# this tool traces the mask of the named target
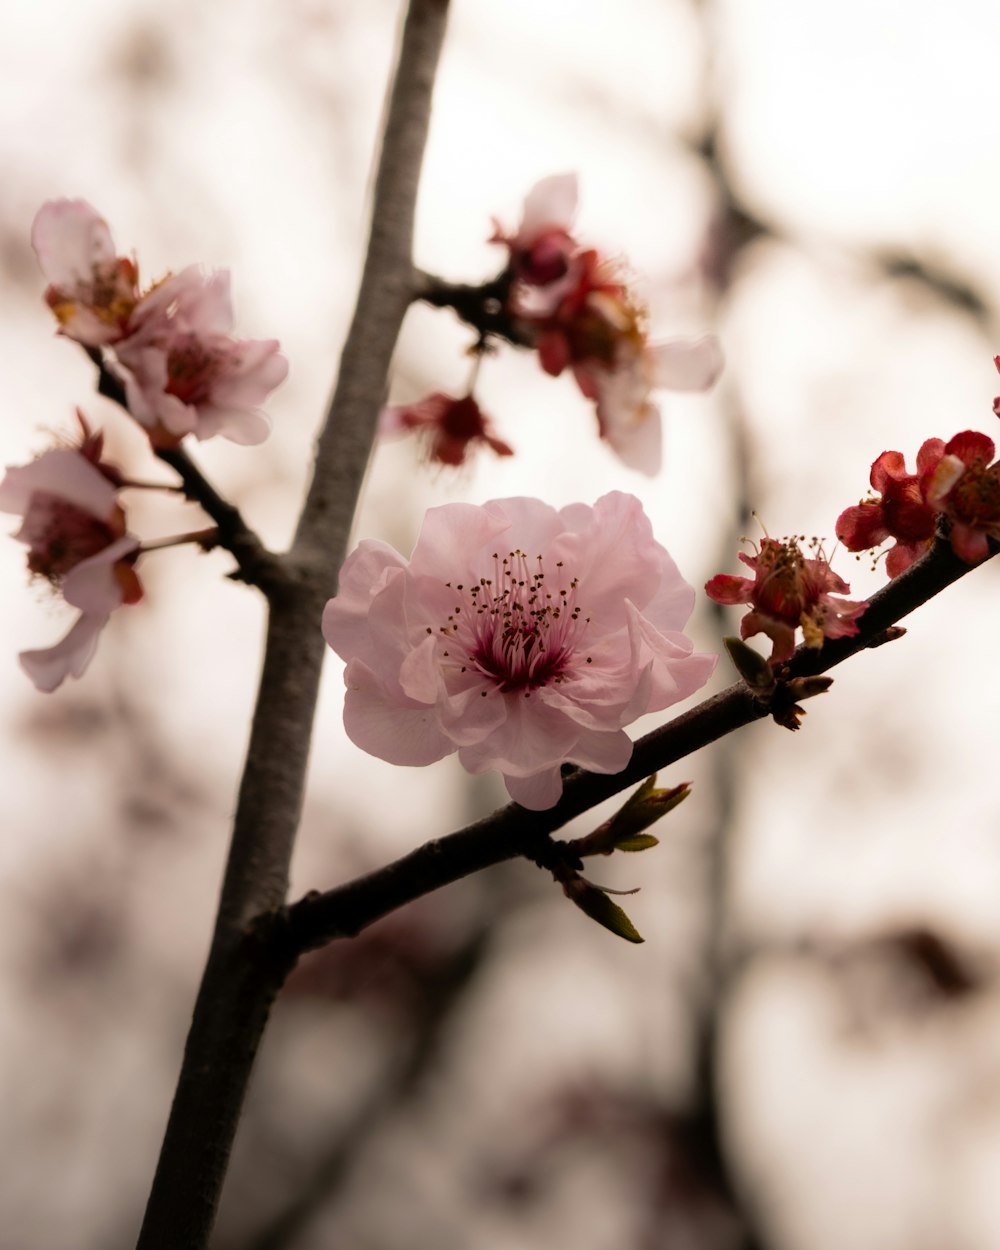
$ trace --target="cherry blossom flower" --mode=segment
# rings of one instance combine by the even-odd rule
[[[189,432],[201,441],[218,433],[241,445],[262,443],[270,431],[270,420],[258,406],[287,375],[288,365],[276,340],[235,340],[228,335],[233,321],[227,270],[205,275],[197,266],[192,266],[165,280],[144,297],[133,318],[134,332],[115,347],[131,414],[148,430],[155,445],[174,446]]]
[[[992,440],[978,432],[964,430],[942,447],[938,461],[928,472],[926,489],[929,503],[950,519],[949,537],[953,551],[960,559],[974,564],[989,554],[988,539],[1000,540],[1000,464],[992,463],[996,448]]]
[[[513,280],[507,308],[536,347],[542,368],[553,377],[569,368],[584,396],[595,402],[600,434],[629,466],[653,476],[660,468],[661,436],[659,412],[650,396],[656,388],[703,392],[714,383],[722,367],[722,352],[715,336],[651,344],[647,331],[648,312],[629,287],[621,263],[605,260],[596,249],[580,247],[571,231],[577,209],[577,179],[572,173],[543,179],[527,195],[520,227],[510,236],[497,224],[492,240],[508,246]]]
[[[561,792],[560,764],[569,761],[605,774],[620,771],[629,761],[633,744],[622,728],[644,713],[662,710],[702,687],[716,665],[716,655],[696,654],[683,631],[695,596],[653,534],[638,499],[614,492],[591,506],[576,504],[558,510],[531,498],[495,500],[481,507],[456,503],[429,510],[409,562],[383,542],[364,540],[343,566],[338,596],[327,604],[323,618],[323,637],[346,662],[345,726],[351,739],[364,750],[397,765],[425,765],[456,751],[463,765],[473,773],[494,769],[503,774],[510,796],[527,808],[542,809],[556,804]]]
[[[82,447],[50,449],[28,465],[8,468],[0,486],[0,510],[22,515],[22,524],[15,537],[28,546],[28,571],[57,587],[65,601],[82,613],[65,638],[52,648],[22,652],[19,661],[39,690],[52,691],[68,676],[80,677],[92,659],[100,632],[116,606],[138,602],[143,590],[132,566],[140,543],[126,531],[124,512],[118,501],[116,471],[100,463],[100,437],[89,434]]]
[[[838,538],[849,551],[862,551],[876,547],[889,538],[896,540],[887,555],[886,567],[890,577],[895,577],[911,565],[930,545],[936,532],[938,509],[927,500],[927,481],[943,455],[944,443],[939,439],[927,439],[918,451],[916,475],[907,473],[903,455],[897,451],[885,451],[871,464],[870,485],[882,498],[871,498],[844,510],[837,520],[835,530]]]
[[[108,224],[87,201],[80,199],[59,199],[46,202],[34,218],[30,240],[48,284],[45,298],[60,324],[60,333],[87,346],[100,346],[115,343],[127,334],[130,319],[139,297],[137,264],[129,258],[117,256]]]
[[[579,247],[571,232],[577,209],[578,187],[576,174],[570,173],[547,177],[536,184],[525,199],[520,226],[514,234],[507,235],[497,221],[491,241],[505,245],[509,251],[509,265],[515,280],[511,295],[511,310],[516,316],[537,317],[549,315],[578,283]]]
[[[195,265],[160,281],[144,294],[139,291],[136,262],[116,255],[109,228],[103,218],[84,200],[48,201],[37,213],[32,230],[32,243],[49,286],[45,297],[58,318],[63,334],[89,347],[112,348],[115,359],[111,366],[124,382],[130,412],[148,431],[154,446],[175,447],[186,433],[203,440],[218,433],[238,443],[256,444],[268,437],[270,420],[258,406],[287,375],[288,365],[276,340],[236,340],[230,336],[233,321],[227,271],[206,275]]]
[[[569,367],[583,395],[595,402],[600,435],[628,466],[654,476],[661,466],[660,414],[650,395],[659,388],[691,392],[708,390],[718,378],[724,360],[716,336],[649,342],[646,326],[648,313],[623,281],[618,267],[602,262],[595,251],[583,253],[575,285],[549,316],[538,321],[536,346],[543,369],[554,377]]]
[[[379,415],[378,429],[379,435],[390,436],[417,430],[426,436],[429,460],[456,467],[464,463],[468,453],[475,445],[485,444],[498,456],[511,456],[514,449],[495,435],[491,422],[471,395],[456,398],[441,392],[436,392],[412,404],[385,407]]]
[[[753,571],[754,579],[722,574],[713,577],[705,586],[706,593],[715,602],[726,605],[751,604],[751,610],[741,621],[741,637],[745,639],[759,633],[765,633],[772,641],[771,664],[790,659],[794,649],[796,628],[801,626],[806,647],[820,648],[825,640],[856,635],[859,630],[857,620],[867,608],[867,601],[854,602],[834,597],[850,592],[850,587],[832,569],[819,547],[814,558],[803,557],[797,538],[780,541],[766,537],[754,557],[741,552],[739,559]]]

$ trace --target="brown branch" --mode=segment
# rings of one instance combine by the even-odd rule
[[[478,332],[482,340],[493,337],[502,339],[516,346],[534,347],[534,336],[526,324],[509,315],[507,307],[513,275],[508,268],[495,278],[482,284],[454,284],[421,270],[416,275],[418,285],[414,298],[435,308],[449,308],[463,321]]]
[[[573,769],[565,778],[562,798],[552,809],[531,812],[513,803],[465,829],[427,843],[385,867],[326,892],[311,892],[287,910],[288,929],[284,937],[293,953],[300,953],[341,937],[353,936],[381,917],[437,889],[487,867],[512,858],[544,859],[546,842],[551,833],[595,805],[742,726],[771,714],[769,701],[756,695],[741,681],[638,740],[626,770],[612,776]],[[939,540],[923,558],[873,596],[855,637],[836,640],[815,651],[801,646],[782,673],[788,679],[822,673],[854,655],[885,640],[885,630],[974,568],[958,559],[944,540]]]
[[[389,367],[403,319],[417,293],[418,283],[412,260],[412,239],[418,178],[428,128],[430,99],[449,0],[412,0],[384,135],[382,153],[374,188],[371,235],[356,305],[326,423],[318,441],[313,479],[290,553],[294,559],[321,579],[326,594],[334,594],[337,576],[344,561],[358,498],[373,443],[378,413],[387,396]]]
[[[292,552],[282,561],[288,582],[271,600],[263,669],[212,944],[195,1007],[177,1087],[137,1250],[203,1250],[208,1242],[252,1065],[273,997],[293,962],[284,943],[271,940],[272,927],[286,897],[289,861],[300,818],[307,760],[325,645],[318,626],[323,605],[342,559],[371,443],[394,343],[412,290],[411,240],[414,205],[426,134],[435,72],[446,23],[447,0],[411,0],[406,16],[382,143],[367,258],[355,315],[341,361],[340,376],[326,426],[320,437],[314,476]]]

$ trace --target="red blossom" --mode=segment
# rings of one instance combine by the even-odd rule
[[[379,434],[390,435],[416,430],[424,432],[427,442],[429,460],[453,466],[462,465],[474,444],[485,443],[498,456],[514,455],[512,447],[496,436],[490,420],[471,395],[459,398],[440,392],[436,392],[410,405],[390,406],[383,409],[379,419]]]
[[[787,660],[793,654],[796,628],[802,627],[805,645],[811,648],[822,647],[824,639],[857,635],[859,628],[856,622],[868,606],[866,601],[850,601],[834,597],[850,592],[850,586],[834,573],[819,546],[813,558],[803,557],[798,539],[775,540],[768,537],[763,539],[756,556],[741,553],[739,559],[755,573],[753,579],[720,573],[706,584],[705,591],[714,602],[727,605],[750,604],[752,609],[741,621],[741,637],[745,639],[759,633],[765,633],[772,641],[771,664]]]
[[[978,562],[989,554],[988,538],[1000,541],[1000,464],[993,464],[995,449],[993,441],[983,434],[973,431],[964,431],[953,437],[943,448],[943,453],[927,479],[927,497],[950,521],[949,535],[952,549],[959,558],[969,563]]]
[[[887,572],[894,578],[913,563],[932,542],[936,529],[938,510],[927,499],[927,482],[941,458],[945,447],[942,440],[934,438],[925,441],[917,454],[917,474],[907,473],[903,455],[897,451],[885,451],[872,463],[870,478],[871,486],[882,497],[868,499],[843,511],[836,522],[835,533],[849,551],[868,551],[891,537],[895,541],[887,556]]]

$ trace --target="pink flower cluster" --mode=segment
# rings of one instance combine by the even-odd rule
[[[227,271],[207,274],[193,265],[141,292],[137,263],[117,255],[108,225],[87,201],[63,199],[45,203],[32,224],[32,245],[49,286],[44,297],[58,319],[62,334],[90,348],[112,349],[114,370],[125,385],[130,413],[146,429],[154,446],[173,447],[188,433],[201,440],[219,434],[237,443],[256,444],[268,436],[271,422],[259,406],[286,375],[288,367],[276,340],[240,340],[230,337],[233,319]]]
[[[394,764],[425,765],[456,751],[469,772],[500,771],[512,798],[529,809],[554,806],[561,794],[560,765],[569,761],[606,774],[622,770],[633,748],[623,727],[645,713],[662,710],[702,687],[716,665],[716,655],[696,654],[683,631],[695,598],[665,549],[656,542],[638,499],[613,492],[590,507],[579,503],[559,510],[527,497],[497,500],[480,507],[453,503],[429,510],[409,562],[384,543],[364,540],[343,566],[338,595],[327,604],[322,621],[325,640],[346,662],[345,726],[351,739],[363,749]]]
[[[26,466],[8,468],[0,486],[0,510],[21,515],[23,521],[15,537],[26,545],[28,570],[58,588],[67,603],[79,610],[79,615],[64,639],[51,648],[21,652],[20,663],[39,691],[53,691],[68,676],[80,677],[93,657],[101,631],[115,608],[140,601],[143,591],[133,566],[139,552],[139,540],[127,532],[124,513],[118,497],[121,480],[116,470],[102,460],[102,436],[90,432],[82,418],[83,438],[79,446],[51,449]]]
[[[741,552],[739,559],[753,571],[753,579],[720,573],[706,583],[705,591],[712,600],[723,605],[750,604],[751,610],[741,620],[741,635],[744,639],[762,632],[772,640],[771,664],[776,664],[790,658],[794,650],[796,630],[801,626],[806,647],[821,648],[825,639],[857,635],[857,620],[867,608],[867,602],[841,599],[851,588],[833,571],[818,545],[814,557],[803,556],[798,538],[781,541],[765,537],[754,557]]]
[[[887,571],[893,578],[910,566],[933,541],[940,517],[947,518],[949,539],[956,556],[971,564],[988,555],[988,539],[1000,540],[1000,463],[994,463],[995,447],[990,437],[974,431],[963,431],[946,443],[937,437],[924,441],[917,455],[916,474],[907,473],[903,455],[897,451],[884,451],[871,466],[870,482],[877,495],[844,510],[836,522],[836,534],[851,552],[871,549],[890,539],[894,540],[887,556]]]
[[[624,279],[621,265],[603,258],[595,249],[581,247],[572,233],[578,198],[576,175],[568,174],[544,178],[527,194],[519,228],[509,235],[497,224],[492,240],[507,247],[513,279],[508,309],[532,333],[542,368],[554,377],[569,369],[585,397],[595,402],[600,433],[626,464],[652,476],[659,470],[661,456],[660,415],[650,396],[654,390],[705,391],[716,381],[722,366],[722,352],[715,336],[651,343],[647,331],[648,313]]]

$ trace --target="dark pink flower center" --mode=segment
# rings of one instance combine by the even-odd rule
[[[112,526],[80,508],[52,494],[37,492],[32,495],[19,536],[29,544],[28,565],[30,571],[56,583],[77,565],[111,545],[120,535]]]
[[[578,599],[578,579],[564,579],[562,560],[556,563],[556,582],[548,582],[540,554],[533,562],[519,549],[502,556],[494,552],[493,576],[470,586],[449,584],[460,601],[439,631],[455,640],[443,654],[458,665],[462,672],[475,671],[490,679],[501,692],[529,693],[552,682],[560,683],[578,658],[589,664],[590,656],[580,656],[580,640],[590,618],[583,615]]]
[[[167,355],[167,380],[166,391],[188,405],[196,405],[208,401],[213,386],[222,371],[222,354],[205,343],[204,339],[194,334],[184,334],[172,341]]]

